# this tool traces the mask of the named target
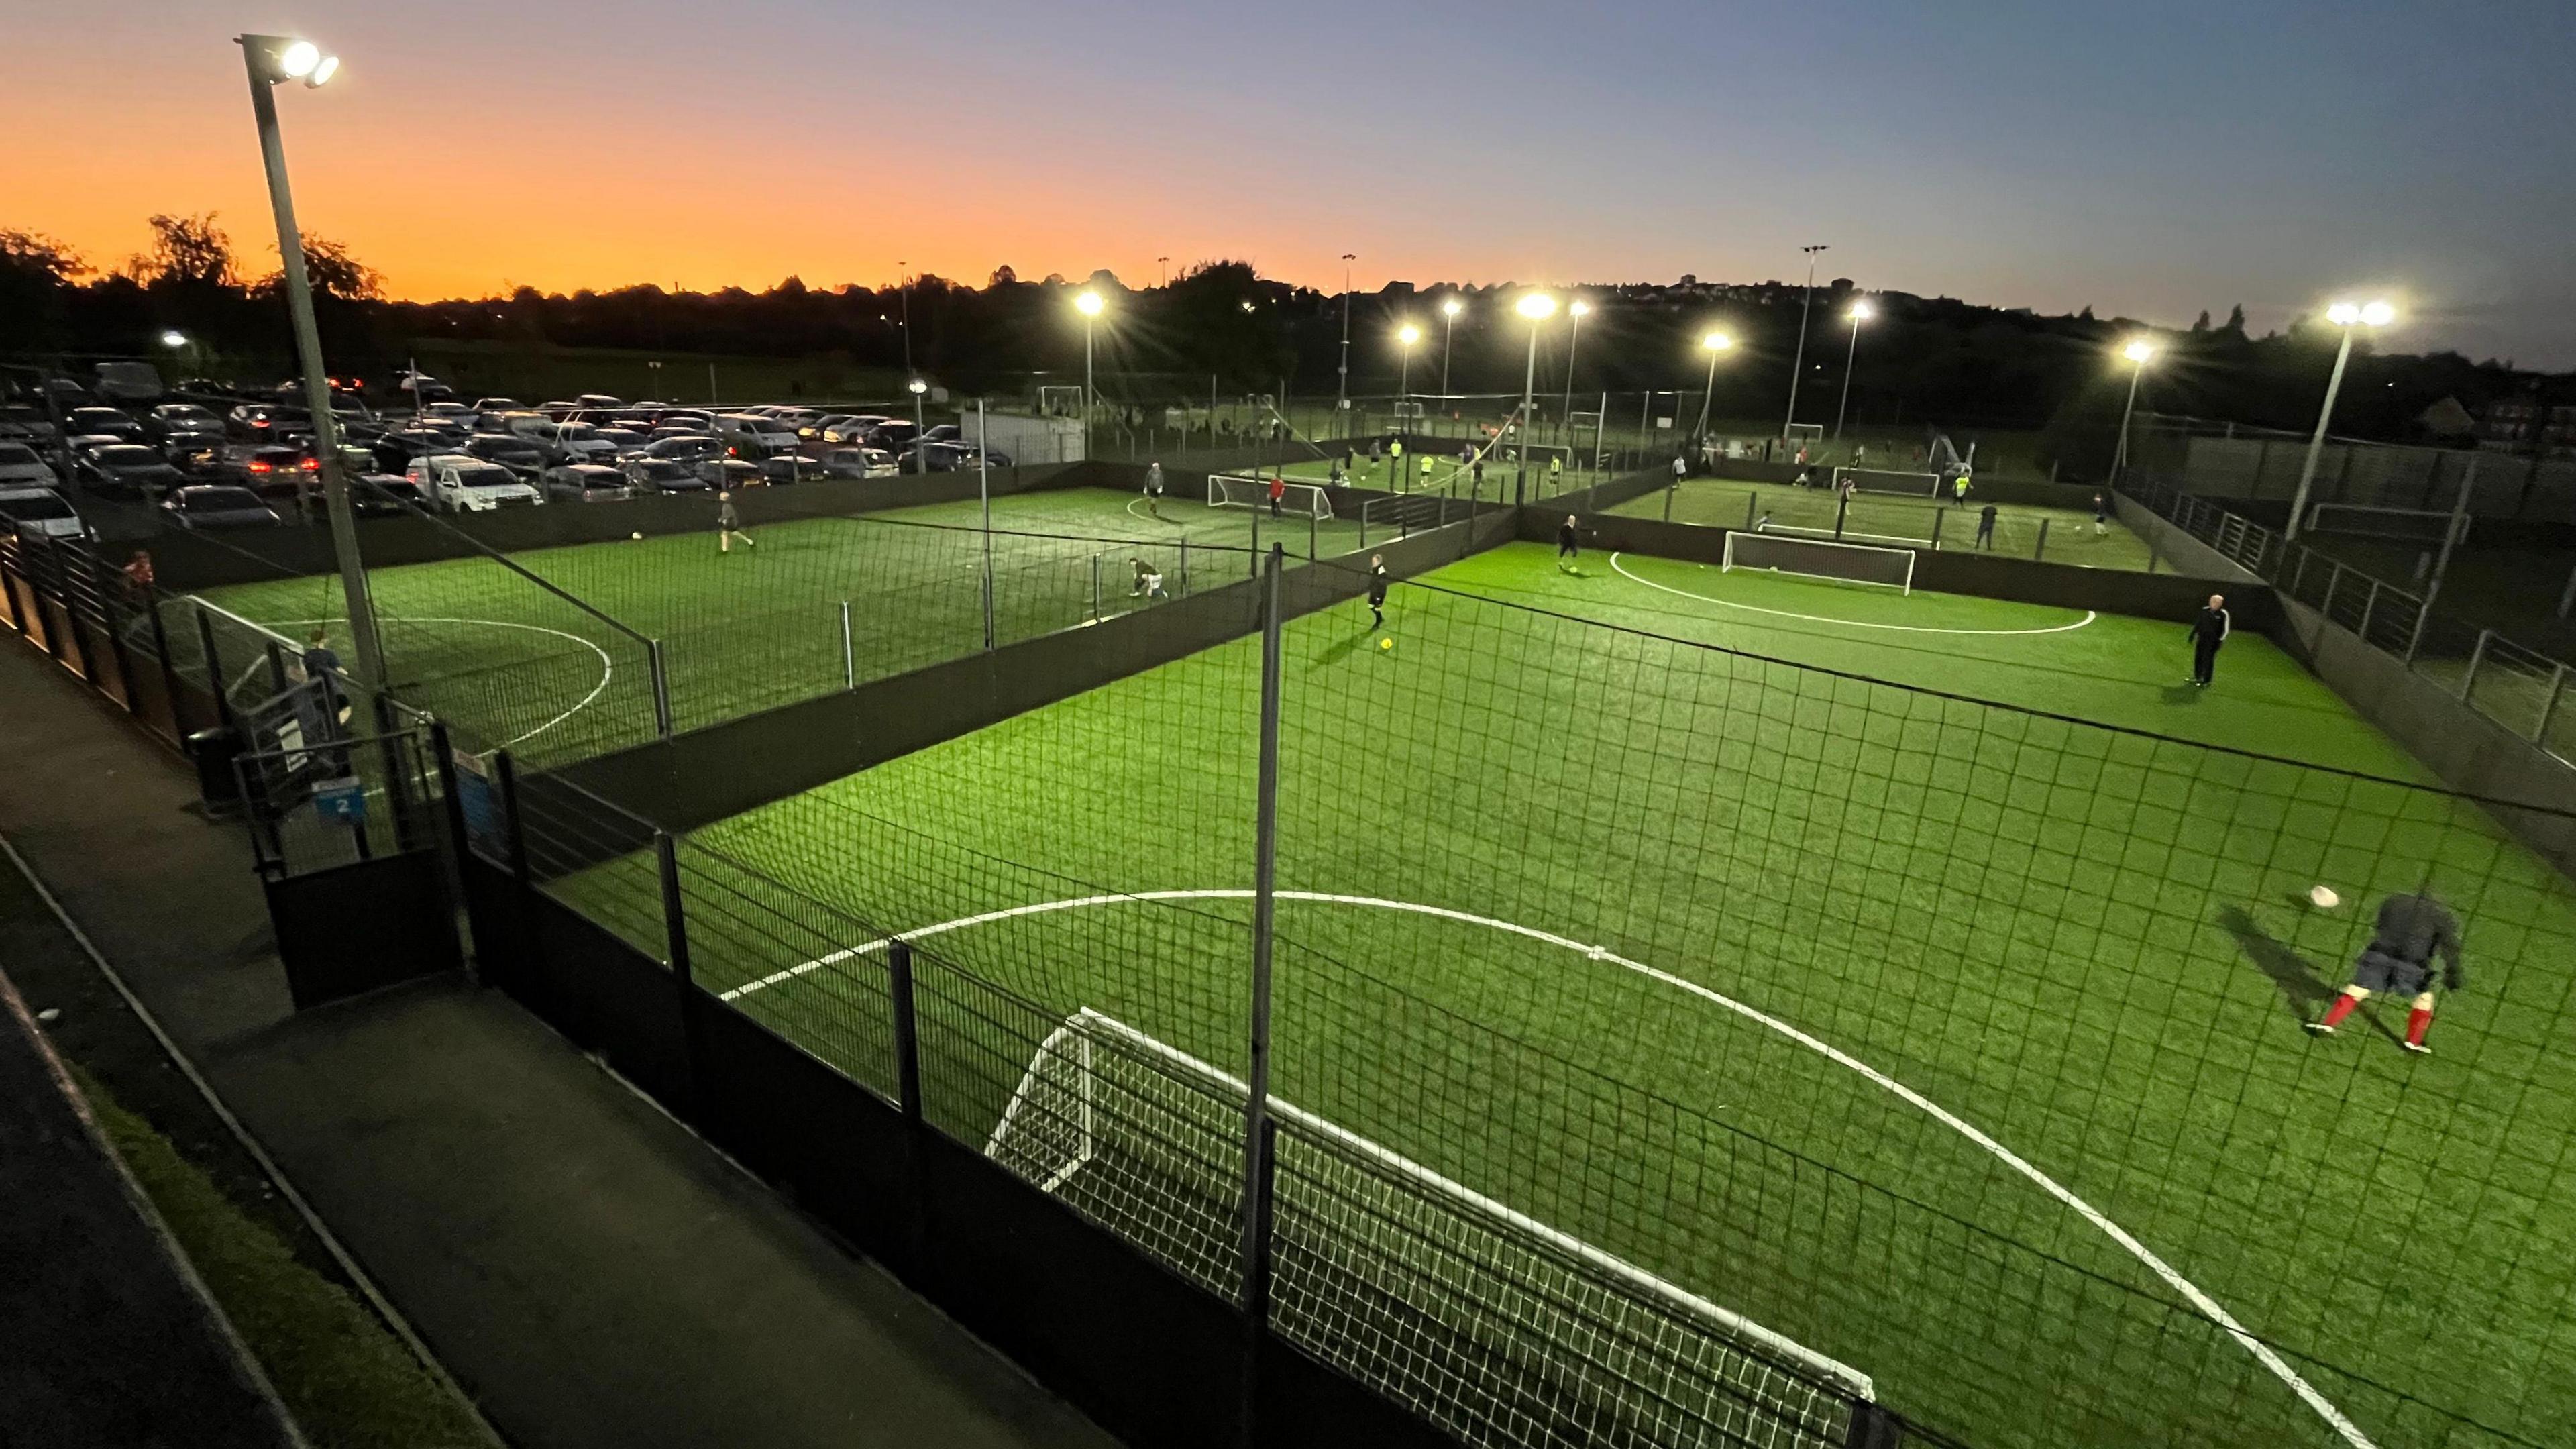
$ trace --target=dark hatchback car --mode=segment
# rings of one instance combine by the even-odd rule
[[[362,473],[352,480],[350,495],[352,509],[357,515],[370,517],[399,516],[425,509],[426,503],[416,485],[403,475],[384,473]]]
[[[160,504],[165,521],[189,530],[241,527],[281,527],[284,520],[249,489],[228,485],[193,485],[174,490]]]
[[[82,456],[79,471],[90,487],[104,494],[146,499],[156,492],[182,487],[188,480],[181,470],[169,463],[159,451],[137,444],[117,444],[97,448]]]
[[[73,435],[112,436],[123,442],[140,443],[145,441],[145,431],[141,423],[128,413],[118,408],[89,406],[70,409],[65,416],[66,429]]]
[[[477,434],[466,441],[461,449],[463,453],[485,461],[499,464],[525,479],[533,478],[544,470],[546,462],[542,446],[526,438],[500,434]]]
[[[704,491],[709,485],[696,474],[691,464],[677,459],[654,457],[634,457],[624,461],[621,471],[635,495],[648,495]]]

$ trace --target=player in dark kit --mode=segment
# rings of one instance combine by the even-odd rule
[[[1991,550],[1998,511],[1996,505],[1989,503],[1981,508],[1974,544],[1978,549]]]
[[[2432,1018],[2435,999],[2430,964],[2437,954],[2444,960],[2444,988],[2455,992],[2465,986],[2460,929],[2450,911],[2429,893],[2391,895],[2380,904],[2374,938],[2356,959],[2352,978],[2321,1020],[2306,1024],[2311,1033],[2331,1036],[2359,1003],[2374,992],[2413,996],[2403,1047],[2410,1052],[2430,1054],[2425,1040]]]
[[[2216,656],[2231,631],[2231,619],[2223,596],[2213,594],[2205,607],[2188,627],[2188,636],[2193,640],[2194,654],[2193,670],[2189,682],[2196,687],[2205,687],[2213,681]]]
[[[1560,526],[1557,536],[1559,547],[1558,557],[1559,567],[1563,568],[1568,560],[1579,558],[1579,535],[1576,515],[1567,515]]]
[[[1382,627],[1384,623],[1384,606],[1389,586],[1389,576],[1381,555],[1372,555],[1370,563],[1370,576],[1367,599],[1373,614],[1373,627]]]

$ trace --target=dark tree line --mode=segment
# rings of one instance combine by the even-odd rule
[[[1200,262],[1159,288],[1131,289],[1110,273],[1024,282],[1005,266],[978,285],[924,275],[905,287],[816,289],[793,276],[763,291],[672,292],[655,286],[425,302],[386,300],[372,270],[329,239],[306,239],[325,343],[335,370],[381,376],[423,343],[455,341],[723,355],[834,356],[896,375],[905,365],[955,390],[1003,393],[1081,377],[1084,330],[1071,298],[1091,287],[1108,303],[1096,330],[1097,374],[1105,396],[1149,405],[1220,392],[1334,393],[1345,299],[1265,278],[1240,261]],[[2224,322],[2160,331],[2126,319],[2055,315],[1894,293],[1873,295],[1851,374],[1855,425],[2050,429],[2074,459],[2116,419],[2129,377],[2116,346],[2146,332],[2161,350],[2140,397],[2144,409],[2294,431],[2312,424],[2332,354],[2332,329],[2319,322],[2253,337],[2235,308]],[[290,350],[275,273],[249,278],[231,240],[211,216],[153,216],[150,248],[105,270],[45,237],[0,229],[0,353],[154,355],[156,338],[172,329],[245,381],[284,374]],[[1711,411],[1728,419],[1781,416],[1806,294],[1798,284],[1709,285],[1682,283],[1590,288],[1570,387],[1575,396],[1676,391],[1694,408],[1706,374],[1700,335],[1717,328],[1736,340],[1719,367]],[[1463,301],[1448,369],[1454,393],[1518,394],[1530,335],[1501,286],[1396,290],[1348,299],[1350,390],[1357,395],[1440,387],[1444,298]],[[2493,399],[2539,389],[2541,378],[2452,353],[2381,355],[2363,343],[2347,379],[2336,430],[2376,438],[2425,440],[2424,410],[2447,397],[2475,412]],[[1851,283],[1818,287],[1808,328],[1799,418],[1832,426],[1844,379]],[[1541,330],[1536,388],[1543,398],[1567,392],[1567,319],[1561,314]],[[1405,319],[1425,334],[1402,370],[1392,336]]]

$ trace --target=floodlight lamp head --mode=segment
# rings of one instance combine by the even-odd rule
[[[246,48],[260,77],[272,85],[298,79],[308,87],[320,87],[335,76],[340,64],[338,56],[325,54],[316,43],[303,38],[244,34],[239,40]]]
[[[2121,355],[2127,360],[2141,367],[2155,355],[2156,349],[2151,343],[2143,340],[2135,340],[2128,343],[2122,350]]]
[[[1096,292],[1086,291],[1077,296],[1074,307],[1086,317],[1097,317],[1103,312],[1105,304],[1102,298]]]
[[[2362,317],[2362,307],[2358,304],[2347,302],[2337,302],[2330,305],[2327,312],[2327,319],[2335,325],[2349,327],[2361,321]]]
[[[1874,309],[1871,304],[1865,301],[1856,301],[1850,309],[1850,316],[1855,323],[1871,320],[1875,314]]]
[[[1575,300],[1568,305],[1568,315],[1578,318],[1588,314],[1591,309],[1585,301]]]
[[[2364,324],[2376,327],[2388,325],[2394,320],[2396,313],[2392,304],[2383,300],[2377,300],[2364,304],[2361,309],[2360,319]]]
[[[1408,323],[1400,328],[1397,334],[1397,339],[1402,346],[1409,347],[1419,342],[1422,334],[1418,327]]]
[[[189,339],[181,332],[174,329],[161,332],[159,342],[166,348],[179,349],[187,346]]]
[[[1732,348],[1734,344],[1731,336],[1722,332],[1710,332],[1703,337],[1701,345],[1705,349],[1713,353],[1723,352]]]
[[[1534,292],[1520,297],[1514,309],[1522,316],[1533,322],[1541,321],[1553,314],[1557,307],[1556,299],[1551,295],[1541,292]]]
[[[914,378],[907,385],[908,391],[917,396],[925,394],[929,388],[924,380]]]
[[[1444,315],[1453,319],[1464,310],[1463,303],[1458,299],[1454,297],[1442,301],[1441,310]]]

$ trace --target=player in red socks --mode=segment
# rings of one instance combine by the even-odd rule
[[[2306,1024],[2310,1033],[2332,1035],[2359,1003],[2376,991],[2413,996],[2404,1043],[2407,1051],[2429,1054],[2425,1038],[2432,1020],[2435,999],[2430,964],[2437,954],[2444,962],[2444,988],[2455,991],[2465,986],[2459,925],[2449,910],[2429,893],[2412,893],[2388,896],[2379,907],[2374,938],[2357,958],[2352,978],[2321,1020]]]

